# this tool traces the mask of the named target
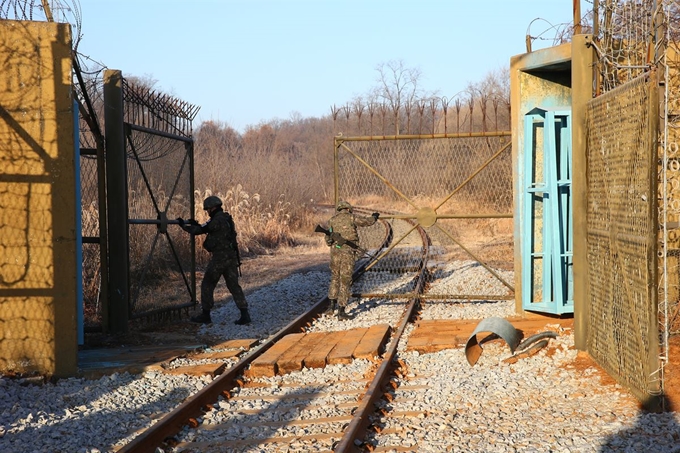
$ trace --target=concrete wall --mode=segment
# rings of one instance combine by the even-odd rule
[[[76,250],[76,223],[74,119],[71,79],[71,33],[69,24],[2,20],[0,24],[0,142],[0,372],[37,372],[60,377],[77,373],[76,296],[77,281]]]

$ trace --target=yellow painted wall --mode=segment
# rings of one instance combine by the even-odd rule
[[[76,296],[75,154],[71,75],[71,33],[69,24],[1,20],[0,25],[0,164],[0,372],[38,372],[42,374],[61,376],[74,375],[77,371]]]

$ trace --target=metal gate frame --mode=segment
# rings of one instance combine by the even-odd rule
[[[542,108],[537,107],[525,114],[524,131],[523,177],[524,181],[520,184],[523,214],[520,229],[522,240],[522,309],[561,315],[574,312],[573,289],[573,231],[571,186],[572,146],[571,107]],[[543,131],[542,138],[538,131]]]
[[[657,195],[659,105],[657,72],[651,71],[588,102],[586,135],[588,167],[587,172],[587,227],[588,303],[585,308],[587,312],[587,350],[607,372],[630,389],[647,408],[656,409],[663,406],[663,364],[659,357],[661,346],[658,313],[658,237],[659,233]]]
[[[448,231],[437,224],[437,220],[456,219],[492,219],[513,218],[512,205],[509,213],[447,214],[438,214],[438,210],[504,153],[511,154],[511,131],[498,131],[496,132],[476,132],[447,134],[375,136],[344,137],[340,136],[334,137],[334,177],[335,187],[334,196],[336,204],[344,196],[340,181],[341,167],[339,163],[340,153],[345,152],[357,161],[386,187],[413,208],[414,213],[381,214],[381,219],[404,220],[415,222],[416,226],[427,228],[434,228],[450,240],[477,263],[482,266],[510,292],[501,296],[497,294],[433,294],[397,293],[386,294],[356,293],[352,295],[359,297],[401,298],[420,297],[424,299],[493,300],[514,300],[514,286],[504,278]],[[350,145],[365,142],[411,140],[434,141],[445,139],[496,138],[503,139],[507,137],[508,141],[498,149],[434,206],[420,205],[400,189],[398,181],[391,181],[359,155]],[[376,265],[382,260],[387,259],[394,245],[379,254],[366,270]],[[405,236],[396,237],[393,243],[398,245]],[[508,187],[511,196],[512,187]],[[510,174],[512,169],[508,167]],[[405,234],[411,233],[412,229]]]
[[[145,261],[151,261],[160,238],[165,237],[172,252],[173,258],[186,287],[190,302],[181,304],[151,312],[136,312],[135,308],[140,297],[140,292],[145,283],[146,272],[142,272],[139,279],[135,282],[130,280],[130,295],[131,319],[148,316],[166,311],[192,307],[197,303],[196,297],[195,256],[195,239],[193,235],[190,236],[191,246],[191,257],[190,268],[185,270],[179,257],[171,237],[168,233],[168,225],[177,224],[177,220],[169,220],[167,214],[175,195],[180,177],[188,163],[190,179],[189,199],[191,203],[189,212],[194,212],[194,199],[192,195],[194,190],[193,138],[166,133],[125,122],[124,126],[128,153],[132,155],[140,171],[148,195],[152,201],[156,218],[128,218],[128,225],[156,225],[157,227],[153,242]],[[153,136],[164,137],[184,143],[186,153],[172,189],[164,206],[160,206],[154,191],[152,187],[132,138],[133,131],[139,132]]]
[[[159,95],[147,89],[129,86],[119,70],[105,70],[104,81],[106,155],[106,183],[108,250],[108,306],[103,308],[105,328],[113,332],[127,332],[128,320],[141,317],[164,316],[182,309],[187,309],[196,305],[195,250],[194,237],[190,239],[191,269],[184,269],[168,232],[168,224],[178,224],[177,220],[168,220],[168,211],[171,201],[175,199],[177,186],[180,176],[188,164],[189,187],[185,195],[190,204],[187,212],[175,213],[177,217],[186,215],[193,216],[194,208],[193,141],[191,134],[191,123],[199,109],[189,104],[164,95]],[[155,225],[157,230],[144,264],[149,264],[161,236],[166,238],[176,265],[183,278],[189,301],[140,312],[135,310],[139,295],[139,290],[145,283],[145,271],[140,272],[139,278],[132,281],[130,273],[130,228],[136,225]],[[132,134],[147,134],[150,140],[157,138],[181,142],[185,152],[181,166],[165,206],[159,206],[132,139]],[[128,164],[132,158],[140,170],[147,194],[151,199],[156,218],[129,218]],[[133,291],[135,283],[138,287]]]

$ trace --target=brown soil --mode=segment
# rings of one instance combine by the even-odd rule
[[[267,255],[243,259],[241,269],[242,275],[240,283],[246,295],[252,294],[256,290],[297,273],[328,270],[329,257],[327,247],[305,246],[271,255]],[[213,344],[221,340],[198,336],[199,325],[188,321],[188,316],[183,315],[180,319],[154,324],[142,322],[132,322],[128,332],[124,334],[110,335],[99,333],[86,334],[84,348],[117,347],[126,346],[141,346],[159,344]],[[217,302],[226,300],[230,295],[222,280],[215,291],[215,298]],[[200,284],[202,275],[197,272],[197,280]],[[193,311],[188,315],[195,315]]]
[[[667,397],[668,407],[670,410],[675,411],[680,410],[680,336],[674,336],[670,338],[669,345],[669,360],[665,369],[664,380],[664,391]]]
[[[664,378],[665,410],[670,411],[676,411],[680,406],[680,336],[675,336],[670,338],[669,351],[669,360],[665,368]],[[569,367],[581,372],[591,368],[596,370],[602,384],[602,391],[607,392],[617,385],[617,381],[601,367],[595,361],[587,352],[580,351],[576,359]],[[631,400],[635,400],[632,394],[630,396]],[[639,407],[641,405],[636,401]]]

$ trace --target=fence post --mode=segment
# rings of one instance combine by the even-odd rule
[[[594,60],[593,55],[594,49],[589,45],[592,40],[592,35],[575,35],[572,39],[572,166],[573,240],[573,283],[575,346],[578,350],[586,350],[586,342],[588,334],[589,304],[587,248],[587,186],[588,182],[586,178],[587,165],[586,156],[586,109],[588,102],[592,98],[593,88],[592,65]]]
[[[123,104],[123,78],[120,70],[106,70],[104,76],[104,92],[105,114],[107,206],[108,224],[102,227],[107,228],[109,262],[108,269],[108,291],[107,306],[102,307],[102,311],[108,315],[108,321],[103,327],[105,332],[120,333],[127,331],[129,314],[129,289],[128,278],[129,268],[128,249],[128,221],[126,174],[126,161]]]

